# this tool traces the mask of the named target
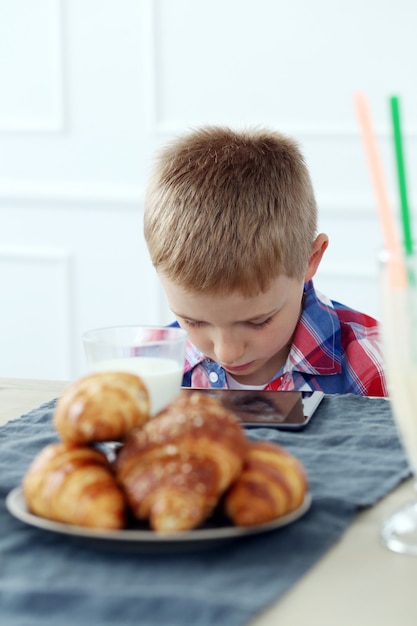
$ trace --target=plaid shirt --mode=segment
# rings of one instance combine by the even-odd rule
[[[265,389],[280,390],[321,390],[327,394],[346,393],[367,396],[388,396],[387,390],[377,320],[331,300],[315,291],[312,280],[305,285],[305,296],[303,310],[295,332],[290,352],[285,363]],[[226,372],[215,362],[208,358],[188,341],[184,372],[183,385],[188,387],[217,388],[228,388]]]

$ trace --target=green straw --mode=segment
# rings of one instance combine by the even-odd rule
[[[406,255],[411,255],[413,251],[413,241],[411,229],[411,221],[407,193],[405,169],[402,142],[399,103],[399,98],[393,95],[390,100],[394,137],[398,181],[401,206],[401,214],[405,249]]]

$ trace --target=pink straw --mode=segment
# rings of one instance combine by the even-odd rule
[[[361,93],[357,93],[354,97],[358,119],[362,133],[362,138],[376,197],[380,223],[385,247],[392,257],[392,258],[402,260],[402,249],[393,212],[390,203],[387,188],[385,182],[381,160],[379,156],[376,138],[372,126],[370,113],[365,94]],[[391,275],[392,282],[392,286],[397,288],[404,287],[406,282],[405,264],[401,263]]]

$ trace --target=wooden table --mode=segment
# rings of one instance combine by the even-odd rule
[[[392,553],[379,544],[379,526],[386,516],[405,501],[414,497],[413,484],[411,480],[404,483],[376,506],[360,514],[338,543],[279,601],[253,622],[253,626],[390,626],[415,626],[417,622],[417,557]],[[48,381],[0,379],[0,424],[18,417],[45,402],[60,395],[68,383],[61,381]]]

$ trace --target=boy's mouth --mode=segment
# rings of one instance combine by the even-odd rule
[[[235,373],[244,371],[248,369],[253,365],[255,361],[251,361],[239,366],[236,366],[222,365],[223,368],[231,373],[235,372]]]

